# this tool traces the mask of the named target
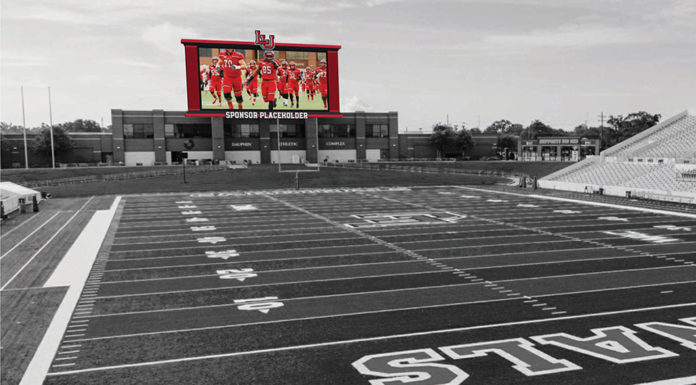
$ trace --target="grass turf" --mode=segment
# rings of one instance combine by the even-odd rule
[[[287,106],[283,106],[283,99],[277,91],[276,96],[277,105],[273,110],[326,110],[323,105],[321,94],[317,91],[314,96],[314,100],[307,100],[307,96],[304,92],[300,91],[300,108],[291,107],[289,98],[287,101]],[[268,103],[263,101],[263,98],[260,93],[254,105],[252,105],[251,97],[248,95],[246,89],[242,92],[243,102],[243,108],[247,110],[268,110]],[[223,99],[222,104],[213,104],[214,99],[210,92],[206,90],[206,91],[201,92],[201,105],[203,109],[220,109],[225,110],[229,109],[223,95]],[[236,110],[237,106],[236,100],[232,99]],[[259,93],[260,91],[260,83],[259,85]]]
[[[184,184],[181,176],[175,175],[138,179],[89,183],[47,187],[41,190],[51,192],[55,197],[103,195],[108,194],[127,194],[173,192],[246,190],[295,188],[295,173],[278,173],[276,165],[256,165],[247,169],[225,170],[196,174],[187,176],[188,183]],[[387,171],[371,171],[344,169],[322,168],[320,172],[299,173],[300,188],[368,187],[382,186],[427,185],[460,185],[506,183],[508,179],[473,175],[422,174]]]
[[[97,175],[101,175],[148,171],[155,170],[162,170],[164,166],[153,166],[149,167],[145,166],[129,167],[116,166],[112,167],[56,168],[58,169],[46,168],[18,169],[2,169],[2,180],[19,183],[34,181],[41,181],[57,179],[79,177]]]

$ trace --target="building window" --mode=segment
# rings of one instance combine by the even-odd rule
[[[366,137],[377,137],[379,138],[388,137],[389,133],[388,132],[388,125],[386,124],[373,124],[371,125],[367,125],[366,132]]]
[[[326,52],[317,52],[317,63],[318,63],[322,60],[326,60]]]
[[[278,127],[280,130],[280,136],[284,138],[292,138],[301,137],[300,130],[297,125],[293,124],[283,124],[277,125],[272,123],[270,127],[271,137],[277,137]]]
[[[212,57],[212,48],[207,48],[199,47],[199,57]]]
[[[211,126],[207,124],[176,124],[175,127],[174,137],[183,138],[211,138]]]
[[[154,130],[152,124],[123,124],[124,132],[124,138],[154,138]]]
[[[349,124],[320,124],[318,128],[318,136],[321,138],[345,138],[354,137],[354,132],[353,127]]]
[[[259,125],[257,124],[240,124],[240,137],[258,138],[259,136]]]
[[[165,124],[165,137],[175,137],[175,133],[174,124]]]

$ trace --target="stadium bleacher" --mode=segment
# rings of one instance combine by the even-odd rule
[[[588,158],[567,168],[560,170],[539,180],[539,186],[543,188],[583,192],[599,192],[609,195],[637,197],[691,203],[696,203],[696,179],[689,176],[696,173],[696,116],[688,111],[684,111],[635,136],[624,141],[604,151],[598,156]]]

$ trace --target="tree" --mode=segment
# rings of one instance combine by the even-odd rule
[[[534,120],[520,135],[521,139],[535,139],[542,136],[564,136],[568,134],[560,129],[555,129],[539,120]]]
[[[484,134],[497,135],[503,134],[508,132],[512,128],[512,123],[508,120],[502,119],[494,122],[486,128],[483,132]]]
[[[49,126],[44,126],[40,132],[35,138],[32,144],[32,148],[35,153],[47,156],[51,156],[51,135]],[[72,149],[72,141],[68,134],[60,127],[54,125],[53,132],[54,151],[57,156]]]
[[[615,137],[611,138],[614,144],[629,138],[659,123],[661,116],[660,114],[651,114],[644,111],[638,111],[640,112],[630,113],[625,117],[621,115],[614,116],[610,116],[607,122],[615,131]]]
[[[91,120],[78,119],[72,122],[66,122],[56,125],[67,132],[102,132],[102,129],[99,124],[95,121]]]
[[[480,135],[482,134],[481,130],[477,127],[474,127],[470,129],[469,130],[470,135]]]
[[[473,147],[474,143],[473,139],[470,133],[465,129],[460,129],[456,134],[456,145],[460,150],[460,152],[464,152],[469,149]]]
[[[455,131],[453,127],[449,125],[440,123],[436,123],[432,129],[432,133],[428,140],[430,144],[434,147],[437,152],[437,158],[441,158],[443,153],[445,152],[449,144],[455,141]]]

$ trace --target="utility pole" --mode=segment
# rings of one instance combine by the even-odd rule
[[[600,153],[601,153],[603,141],[603,133],[604,119],[604,115],[603,110],[599,116],[600,118],[600,128],[599,143]]]
[[[28,162],[28,149],[27,147],[26,128],[25,114],[24,99],[23,86],[20,87],[21,95],[22,119],[23,119],[23,137],[24,151],[25,165],[25,169],[29,169]]]
[[[52,168],[55,168],[55,162],[54,141],[53,128],[52,113],[51,92],[50,87],[48,87],[48,92],[49,114],[50,134],[51,146]]]

